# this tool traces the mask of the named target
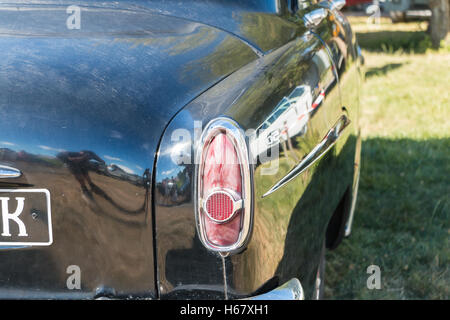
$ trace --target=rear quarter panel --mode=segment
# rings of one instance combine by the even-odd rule
[[[160,144],[155,173],[155,214],[158,286],[162,298],[187,297],[191,298],[212,297],[224,298],[224,281],[226,281],[230,297],[243,297],[268,290],[294,277],[300,278],[307,297],[313,297],[317,268],[328,222],[345,191],[352,184],[356,140],[358,135],[359,79],[353,36],[341,28],[350,30],[348,25],[340,26],[344,44],[338,50],[344,64],[333,64],[334,72],[342,81],[341,86],[336,82],[327,88],[324,78],[314,78],[312,69],[317,69],[313,57],[326,49],[322,41],[308,35],[299,23],[296,33],[303,35],[285,44],[239,70],[194,100],[175,117],[166,130]],[[321,89],[325,89],[326,97],[322,105],[309,116],[306,130],[293,141],[291,146],[283,148],[279,146],[278,168],[275,174],[267,175],[262,172],[274,163],[255,162],[254,228],[250,243],[243,251],[224,259],[204,248],[196,235],[193,194],[195,141],[200,137],[202,128],[213,118],[224,115],[235,119],[242,127],[244,131],[258,128],[274,111],[282,98],[289,95],[297,86],[306,84],[312,87],[314,101]],[[351,119],[351,124],[334,148],[319,161],[302,174],[268,197],[261,197],[267,190],[297,164],[322,138],[340,114],[345,114]],[[335,36],[332,32],[335,21],[326,21],[321,35],[326,41]],[[256,135],[248,133],[249,146]],[[223,264],[225,268],[226,279],[223,274]]]

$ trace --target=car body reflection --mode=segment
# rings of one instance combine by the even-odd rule
[[[156,186],[158,192],[156,196],[159,203],[164,206],[170,206],[182,203],[189,202],[191,199],[191,188],[190,190],[191,182],[190,174],[188,171],[186,166],[182,171],[180,171],[174,175],[165,178],[158,182]]]
[[[291,137],[304,134],[307,130],[308,114],[311,109],[312,102],[311,89],[309,86],[302,85],[295,88],[289,96],[282,99],[275,108],[273,113],[257,128],[258,138],[254,141],[259,154],[266,150],[267,148],[280,143],[282,141],[287,141]]]
[[[91,161],[94,161],[104,165],[106,162],[93,152],[89,151],[69,152],[65,151],[58,154],[57,157],[59,159],[63,162],[79,183],[81,187],[82,192],[86,195],[91,196],[91,192],[99,189],[92,181],[89,176],[89,172],[91,165]],[[90,186],[91,190],[88,189],[87,184]]]

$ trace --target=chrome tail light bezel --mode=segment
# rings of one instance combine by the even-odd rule
[[[195,146],[195,161],[196,159],[195,174],[194,199],[195,205],[195,216],[197,232],[202,243],[209,250],[222,253],[234,253],[238,252],[244,248],[250,239],[253,226],[253,176],[252,167],[249,160],[249,150],[244,132],[240,127],[237,122],[230,118],[222,117],[214,119],[207,124]],[[219,246],[214,244],[209,241],[206,233],[205,224],[206,214],[202,214],[201,210],[205,201],[202,199],[203,189],[203,174],[205,162],[205,158],[210,144],[215,136],[225,133],[233,145],[240,165],[240,170],[242,182],[241,185],[241,222],[238,239],[234,244],[227,246]]]

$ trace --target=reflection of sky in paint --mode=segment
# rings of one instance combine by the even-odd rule
[[[158,164],[157,178],[156,179],[158,182],[164,179],[173,177],[177,176],[178,173],[184,170],[184,166],[175,164],[170,157],[162,157]]]
[[[7,147],[14,146],[15,144],[10,142],[4,141],[0,141],[0,145],[9,146]]]
[[[17,143],[13,144],[5,141],[0,141],[0,148],[6,148],[16,152],[25,151],[32,154],[44,156],[49,157],[55,157],[58,153],[68,151],[64,149],[55,148],[47,146],[38,145],[38,146],[25,143]],[[141,175],[144,170],[143,167],[138,165],[133,162],[124,160],[118,158],[110,157],[106,157],[99,155],[106,162],[110,165],[114,164],[123,170],[127,173],[132,174],[136,174]],[[76,151],[89,150],[85,148],[83,149],[76,149]],[[116,162],[120,160],[122,162]]]
[[[157,166],[158,167],[156,181],[159,182],[167,178],[176,177],[178,173],[184,170],[185,166],[176,164],[173,160],[172,157],[173,152],[178,152],[183,150],[191,152],[191,145],[194,139],[193,134],[194,120],[189,112],[181,112],[177,117],[177,121],[166,132],[165,137],[161,144],[161,149],[159,151],[159,156]],[[184,137],[181,139],[177,136],[178,141],[171,141],[172,132],[177,129],[185,129],[189,131],[190,137]],[[178,123],[190,126],[191,127],[182,128],[176,127],[177,123]],[[191,163],[194,163],[193,155],[191,155]],[[191,140],[186,141],[189,138]]]
[[[109,40],[29,38],[25,39],[3,38],[0,42],[0,132],[0,147],[34,154],[55,157],[59,152],[91,150],[109,164],[113,163],[139,175],[146,168],[152,168],[154,155],[158,140],[171,116],[205,85],[202,81],[179,82],[179,75],[183,72],[186,61],[200,61],[217,48],[226,36],[217,32],[211,32],[212,41],[203,42],[201,46],[173,56],[167,62],[169,46],[156,42],[149,46],[139,45],[134,47],[128,43]],[[173,163],[169,160],[161,162],[164,172],[174,169],[167,162]]]

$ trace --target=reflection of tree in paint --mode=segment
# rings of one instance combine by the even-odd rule
[[[186,202],[190,201],[190,188],[191,180],[188,169],[186,166],[182,171],[178,172],[176,176],[168,177],[157,183],[156,188],[157,189],[156,196],[158,199],[157,203],[164,205],[169,206],[173,204],[182,202]]]

